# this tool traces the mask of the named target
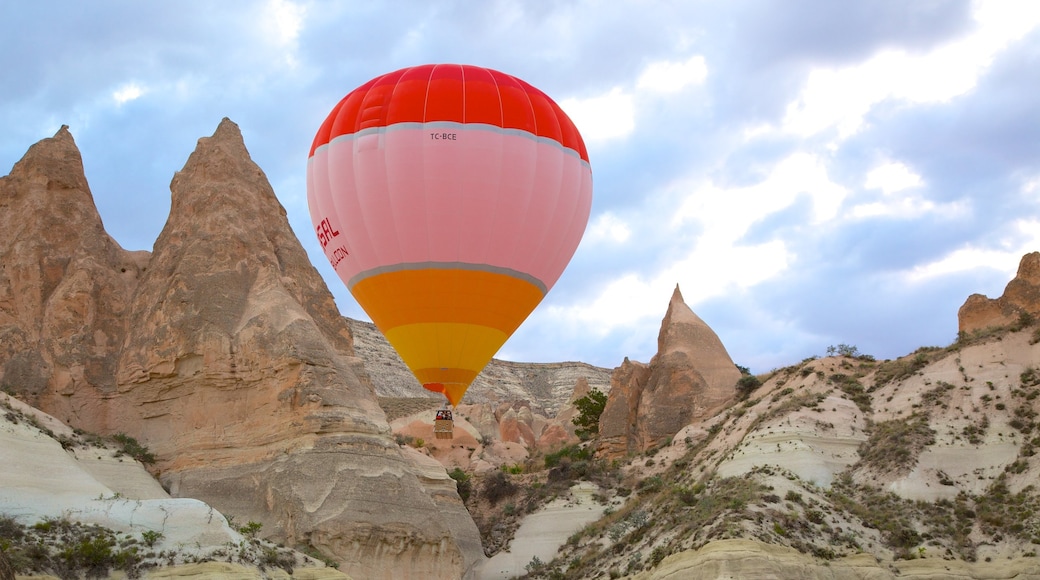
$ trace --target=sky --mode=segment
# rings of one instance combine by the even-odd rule
[[[308,150],[321,121],[344,95],[373,77],[408,66],[442,62],[481,65],[519,77],[547,93],[571,116],[587,142],[594,180],[593,210],[583,240],[559,282],[496,357],[521,362],[581,361],[612,369],[627,358],[647,363],[656,352],[659,327],[677,284],[690,308],[716,332],[735,363],[760,373],[825,354],[829,346],[847,344],[882,361],[957,339],[957,310],[971,293],[1000,296],[1023,256],[1040,245],[1040,2],[935,0],[676,0],[296,1],[292,0],[140,2],[135,0],[55,1],[0,3],[0,174],[6,174],[30,146],[68,124],[82,154],[88,182],[106,230],[125,250],[151,250],[169,215],[171,181],[202,137],[211,135],[224,116],[238,123],[252,158],[266,173],[298,237],[347,317],[368,320],[321,253],[307,210],[305,176]]]

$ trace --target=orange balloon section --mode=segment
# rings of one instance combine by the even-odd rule
[[[443,394],[456,406],[470,384],[556,282],[578,246],[589,217],[592,198],[592,176],[586,148],[572,121],[547,95],[515,77],[477,66],[441,64],[411,67],[377,77],[349,93],[333,108],[314,139],[307,165],[308,204],[315,231],[329,261],[349,290],[425,388]]]

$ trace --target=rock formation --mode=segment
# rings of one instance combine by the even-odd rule
[[[0,178],[0,387],[14,390],[50,409],[64,409],[53,414],[67,418],[84,398],[95,401],[116,393],[116,361],[126,328],[125,320],[137,279],[148,263],[148,252],[125,252],[104,230],[84,175],[82,158],[67,127],[63,126],[55,136],[33,145],[7,176]]]
[[[990,327],[1011,325],[1018,322],[1023,314],[1040,317],[1040,252],[1033,252],[1022,256],[1016,277],[1008,283],[1002,296],[993,300],[981,294],[971,294],[958,311],[959,332],[968,333]]]
[[[626,360],[613,373],[607,403],[600,420],[600,449],[609,456],[619,456],[631,452],[640,452],[658,446],[691,422],[710,418],[734,400],[735,386],[740,374],[717,335],[685,303],[677,286],[671,298],[658,338],[658,351],[648,365]]]
[[[0,392],[0,466],[0,513],[7,519],[3,532],[5,547],[0,553],[0,579],[16,577],[3,552],[21,553],[24,566],[26,545],[35,550],[34,566],[56,561],[42,556],[41,551],[53,553],[66,548],[14,533],[11,523],[28,528],[39,521],[91,524],[123,536],[119,541],[135,542],[152,533],[147,550],[139,549],[137,560],[123,560],[124,571],[139,574],[144,570],[152,570],[148,577],[192,577],[192,568],[184,562],[227,557],[229,561],[220,563],[244,577],[261,577],[255,562],[265,556],[267,550],[275,550],[283,561],[291,561],[300,578],[349,580],[346,575],[305,555],[245,538],[210,506],[191,498],[171,498],[139,462],[129,459],[123,451],[100,439],[82,437],[58,420]],[[73,534],[76,528],[68,527],[53,534]],[[64,570],[66,576],[76,577],[72,570]],[[236,546],[231,556],[228,546]]]
[[[127,432],[157,454],[156,474],[174,496],[198,498],[242,521],[257,521],[270,537],[292,546],[311,545],[340,561],[348,574],[368,578],[420,575],[439,578],[462,577],[482,556],[478,533],[454,490],[405,458],[395,443],[360,361],[354,356],[350,332],[322,279],[308,261],[262,171],[250,159],[236,125],[225,118],[212,137],[203,139],[171,184],[171,214],[151,254],[125,252],[103,231],[85,179],[79,153],[66,128],[33,147],[0,184],[0,344],[0,383],[73,426],[101,433]],[[387,496],[394,497],[393,509],[387,509]]]

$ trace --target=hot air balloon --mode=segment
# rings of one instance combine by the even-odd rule
[[[346,95],[328,115],[313,141],[307,165],[307,192],[310,215],[323,252],[354,297],[425,389],[442,393],[454,407],[482,369],[555,284],[577,248],[589,218],[592,196],[591,169],[585,145],[572,121],[553,100],[526,82],[498,71],[470,65],[432,64],[401,69],[372,79]]]

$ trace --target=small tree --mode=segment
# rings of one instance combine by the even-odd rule
[[[447,474],[457,483],[457,491],[461,499],[464,501],[468,500],[472,490],[471,476],[458,467]]]
[[[827,356],[833,356],[837,355],[846,357],[855,358],[860,354],[856,346],[843,343],[836,346],[832,345],[827,347]]]
[[[582,440],[587,440],[599,433],[599,420],[604,410],[607,399],[607,395],[598,390],[593,389],[586,395],[578,399],[574,403],[580,414],[572,419],[572,423],[578,428],[575,432],[578,437]]]
[[[756,376],[752,375],[749,368],[738,364],[737,363],[736,367],[740,372],[742,376],[737,382],[736,387],[740,400],[745,400],[749,397],[751,393],[762,385],[761,381]]]

